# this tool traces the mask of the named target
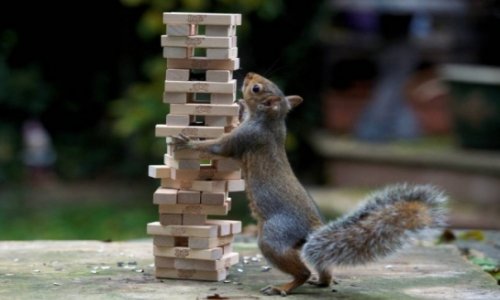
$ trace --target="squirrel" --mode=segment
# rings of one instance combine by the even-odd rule
[[[243,122],[232,131],[212,140],[194,140],[181,134],[170,142],[178,149],[192,149],[238,160],[241,164],[250,209],[258,224],[258,247],[268,262],[280,270],[293,276],[293,281],[279,286],[267,286],[260,291],[267,295],[286,295],[309,280],[311,276],[310,267],[318,273],[318,280],[311,282],[321,287],[328,287],[332,280],[330,269],[336,265],[353,265],[364,264],[391,253],[402,246],[410,233],[429,227],[444,225],[444,212],[443,207],[446,197],[443,192],[430,185],[413,185],[401,184],[388,187],[372,195],[363,206],[353,213],[325,225],[315,203],[294,174],[287,157],[285,146],[286,131],[285,118],[290,110],[300,104],[303,100],[299,95],[287,96],[271,81],[255,73],[248,73],[244,79],[242,89],[243,99],[238,101],[244,106]]]

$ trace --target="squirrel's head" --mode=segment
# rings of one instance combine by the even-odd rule
[[[294,95],[290,96],[285,96],[281,90],[271,81],[258,74],[250,72],[245,77],[242,88],[243,100],[243,104],[247,107],[249,115],[264,114],[268,117],[273,118],[285,117],[290,110],[301,103],[304,100],[299,96]]]

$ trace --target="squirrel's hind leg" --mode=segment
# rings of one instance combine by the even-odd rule
[[[326,270],[325,270],[317,272],[320,274],[317,277],[315,276],[308,281],[309,284],[322,288],[323,287],[329,287],[332,282],[332,277],[330,272]],[[337,284],[338,283],[334,280],[333,279],[333,284]]]
[[[261,249],[263,253],[266,253],[265,258],[280,270],[293,276],[293,280],[285,284],[278,286],[268,286],[261,289],[261,293],[268,295],[278,295],[285,296],[291,292],[294,289],[304,284],[310,278],[311,272],[302,261],[298,251],[294,249],[290,249],[283,253],[278,253],[270,247],[266,247],[265,243],[261,243]]]

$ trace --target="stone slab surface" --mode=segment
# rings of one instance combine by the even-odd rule
[[[272,268],[267,268],[254,243],[235,243],[235,249],[241,254],[240,263],[231,268],[226,282],[207,282],[176,280],[158,280],[153,277],[152,240],[107,243],[96,241],[52,241],[0,242],[0,299],[271,299],[258,293],[261,287],[271,284],[286,282],[289,277]],[[333,274],[339,283],[328,288],[320,289],[307,285],[296,290],[296,294],[288,296],[292,299],[495,299],[500,299],[500,290],[493,278],[465,260],[454,246],[420,246],[408,248],[396,255],[376,263],[361,267],[336,269]]]

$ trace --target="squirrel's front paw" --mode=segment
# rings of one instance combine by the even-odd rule
[[[167,143],[167,145],[174,146],[176,150],[189,149],[191,149],[191,141],[192,141],[189,137],[184,135],[185,134],[180,134],[176,137],[171,137]]]

